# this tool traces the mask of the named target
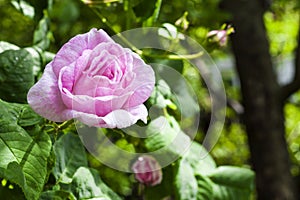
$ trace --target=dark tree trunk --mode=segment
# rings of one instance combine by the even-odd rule
[[[251,154],[251,159],[256,175],[256,183],[258,199],[265,200],[283,199],[292,200],[296,199],[295,187],[290,172],[289,156],[285,136],[282,91],[277,82],[276,75],[273,68],[269,51],[269,44],[267,39],[263,20],[264,6],[260,0],[225,0],[223,6],[233,14],[232,23],[236,31],[232,36],[232,46],[236,61],[236,68],[240,78],[244,109],[244,121],[246,126]]]

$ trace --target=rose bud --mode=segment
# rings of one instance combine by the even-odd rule
[[[136,160],[132,166],[132,169],[135,174],[135,178],[141,183],[146,184],[144,185],[154,186],[161,183],[162,179],[162,172],[160,164],[157,161],[154,157],[150,156],[141,156]]]

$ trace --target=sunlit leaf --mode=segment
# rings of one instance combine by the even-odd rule
[[[13,44],[9,43],[5,41],[0,41],[0,53],[4,52],[2,51],[11,50],[16,50],[20,49],[19,47]]]
[[[12,3],[12,5],[24,15],[32,19],[33,19],[35,14],[34,9],[30,4],[23,0],[19,0],[19,1],[14,0],[10,2]]]
[[[214,199],[223,200],[235,200],[233,199],[240,200],[245,200],[250,199],[251,192],[253,191],[254,187],[254,172],[248,169],[230,166],[222,166],[218,168],[213,173],[209,175],[209,178],[215,183],[213,186],[214,195]]]
[[[145,145],[148,150],[148,151],[152,152],[153,151],[160,150],[165,153],[171,156],[177,156],[182,154],[188,147],[190,143],[190,139],[186,134],[181,131],[179,126],[177,122],[173,117],[167,118],[161,116],[154,120],[150,123],[146,130],[146,135],[148,136],[145,140]]]
[[[189,163],[188,163],[184,160],[180,160],[178,165],[178,169],[175,174],[176,174],[175,183],[176,190],[176,194],[177,200],[196,200],[197,198],[197,192],[198,190],[197,181],[194,175],[193,170]]]
[[[193,168],[194,174],[198,174],[205,175],[212,173],[215,169],[216,168],[216,164],[212,157],[210,156],[203,146],[195,142],[193,142],[188,151],[183,157],[191,166]]]
[[[3,119],[13,122],[17,123],[18,125],[23,127],[30,126],[34,125],[39,123],[41,119],[42,118],[38,115],[32,110],[28,104],[9,103],[4,101],[1,101],[0,99],[0,109],[1,111],[0,118]]]
[[[54,144],[54,151],[56,156],[56,160],[54,170],[53,168],[53,173],[58,183],[70,183],[74,174],[79,167],[83,166],[87,166],[87,159],[85,151],[81,141],[78,136],[75,135],[75,134],[69,133],[68,134],[61,136],[58,141]]]
[[[45,13],[43,18],[40,20],[37,28],[34,33],[33,40],[33,44],[42,49],[45,50],[49,47],[52,37],[53,37],[52,34],[49,29],[49,20],[47,13]]]
[[[25,116],[23,112],[17,109],[22,105],[14,104],[9,104],[1,101],[0,106],[5,107],[2,115],[0,115],[0,158],[0,176],[20,186],[22,189],[27,199],[38,199],[46,180],[47,170],[47,160],[50,154],[51,146],[51,142],[49,136],[43,132],[36,134],[35,138],[31,138],[29,134],[19,125],[32,125],[37,123],[34,116],[30,114],[30,111],[25,111],[26,120],[18,124],[18,120]]]
[[[208,177],[200,175],[196,175],[197,183],[198,190],[197,191],[197,200],[213,200],[213,183]]]
[[[59,191],[49,190],[51,191],[46,191],[42,193],[39,199],[40,200],[64,200],[66,199],[75,200],[75,198],[70,192],[66,191],[62,191],[58,190]]]
[[[87,168],[88,167],[82,167],[78,168],[73,177],[70,187],[71,192],[73,193],[76,198],[81,199],[89,199],[108,200],[120,200],[121,198],[106,185],[101,179],[98,172],[96,170]]]

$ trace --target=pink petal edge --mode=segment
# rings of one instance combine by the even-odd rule
[[[52,61],[45,67],[44,73],[42,77],[29,91],[27,95],[27,99],[28,103],[35,112],[44,117],[52,121],[59,122],[65,121],[71,119],[65,115],[67,109],[62,101],[59,90],[57,78],[54,73],[52,67]]]
[[[101,30],[103,29],[98,30],[94,28],[87,33],[77,35],[69,40],[66,44],[65,43],[57,53],[53,61],[53,70],[56,76],[58,76],[59,72],[62,67],[67,66],[73,62],[74,62],[82,55],[83,51],[89,49],[93,49],[99,44],[105,42],[114,42],[105,31]]]
[[[131,110],[115,110],[112,112],[103,117],[98,117],[97,115],[84,113],[76,111],[73,111],[69,112],[70,117],[76,119],[85,124],[89,126],[99,127],[106,128],[123,128],[128,127],[135,123],[139,120],[141,120],[145,123],[147,122],[147,118],[148,112],[146,108],[143,104],[140,105],[135,107],[130,109]]]

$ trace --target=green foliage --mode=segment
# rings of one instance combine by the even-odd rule
[[[42,200],[62,200],[69,199],[74,200],[75,198],[72,194],[66,191],[61,191],[55,190],[57,191],[46,191],[42,193],[39,199]]]
[[[120,198],[117,194],[110,189],[101,179],[99,174],[96,170],[88,168],[87,163],[87,159],[84,148],[78,136],[71,133],[67,133],[59,138],[54,145],[54,150],[56,157],[56,163],[53,169],[53,174],[56,180],[56,182],[52,189],[53,190],[45,191],[41,196],[46,199],[51,197],[52,198],[61,198],[67,196],[71,199],[91,199],[95,198],[113,200],[119,200]]]
[[[31,86],[34,84],[33,63],[34,62],[32,57],[26,50],[23,49],[19,50],[9,50],[5,51],[0,54],[0,97],[4,100],[12,102],[25,103],[27,98],[27,93]]]
[[[49,28],[50,22],[50,20],[48,16],[47,12],[45,12],[44,17],[40,20],[37,28],[34,33],[33,40],[33,44],[40,48],[44,50],[48,49],[50,45],[51,39],[53,39],[52,32],[49,31],[50,27]]]
[[[266,25],[268,36],[270,40],[270,51],[273,56],[285,55],[292,53],[297,45],[297,35],[299,27],[299,13],[297,9],[295,9],[295,2],[293,1],[283,3],[279,1],[275,1],[272,7],[272,12],[267,12],[264,17],[264,20]]]
[[[215,183],[218,184],[213,186],[214,194],[214,199],[250,199],[250,195],[252,190],[253,190],[254,177],[254,173],[250,170],[241,168],[233,167],[228,167],[222,166],[224,167],[219,167],[215,172],[210,175],[211,180]]]
[[[9,0],[3,0],[5,1],[0,1],[0,19],[1,17],[0,24],[0,41],[4,41],[16,44],[23,47],[26,46],[31,45],[32,39],[32,35],[34,28],[34,21],[28,17],[25,16],[20,12],[11,4]],[[24,2],[26,1],[21,1]]]
[[[294,176],[296,176],[300,174],[300,122],[299,124],[300,118],[300,110],[299,105],[295,105],[291,103],[289,103],[285,106],[286,126],[286,133],[287,141],[289,145],[289,149],[292,163],[292,166],[291,171]],[[299,94],[298,93],[294,96],[298,96]]]
[[[216,164],[212,157],[210,156],[204,147],[199,144],[195,142],[194,141],[191,145],[189,150],[184,157],[184,158],[186,161],[192,168],[195,174],[198,174],[207,175],[211,173],[215,170],[216,166]],[[202,155],[202,158],[199,156]]]
[[[145,142],[145,146],[149,153],[150,152],[158,151],[165,157],[174,158],[178,158],[181,154],[183,152],[187,149],[191,141],[189,137],[183,132],[181,130],[177,121],[172,117],[165,118],[161,116],[150,123],[146,130],[147,137],[144,142]]]
[[[32,138],[22,126],[28,126],[37,124],[40,120],[33,112],[28,109],[28,105],[11,104],[1,101],[0,106],[6,109],[1,109],[2,113],[0,117],[0,152],[1,156],[0,169],[0,176],[13,183],[17,184],[23,191],[27,199],[37,199],[42,191],[43,187],[46,182],[47,168],[47,160],[50,155],[51,145],[50,137],[44,132],[39,132]]]
[[[158,80],[158,82],[155,87],[154,90],[151,95],[149,101],[151,104],[156,106],[160,108],[165,108],[169,107],[173,109],[175,109],[177,108],[175,104],[171,101],[172,97],[171,90],[167,83],[162,79],[160,80]]]
[[[35,14],[34,12],[34,8],[27,2],[23,0],[19,0],[21,1],[11,1],[12,5],[25,16],[29,17],[29,18],[33,19]]]
[[[156,6],[155,5],[157,0],[141,0],[138,4],[133,7],[133,11],[134,11],[136,17],[140,17],[144,20],[145,20],[150,17],[151,17],[154,11]]]
[[[234,122],[235,123],[228,124],[222,131],[222,133],[218,141],[218,142],[214,148],[211,153],[213,157],[218,158],[217,161],[219,165],[227,165],[232,164],[240,166],[245,165],[246,165],[248,161],[250,156],[249,149],[247,141],[247,136],[245,131],[245,127],[242,124]],[[232,113],[232,110],[228,109],[227,115],[231,115],[229,114]]]
[[[131,179],[128,175],[128,174],[120,172],[120,171],[107,167],[102,165],[102,166],[95,167],[100,170],[99,171],[100,175],[110,188],[117,193],[123,196],[130,196],[132,193],[133,188],[133,184]]]
[[[79,167],[81,168],[78,168],[74,175],[72,179],[72,184],[71,182],[70,189],[71,191],[77,199],[89,199],[94,198],[106,200],[106,199],[115,200],[120,200],[121,198],[102,182],[97,171],[92,169],[90,169],[83,167]]]
[[[75,135],[71,133],[61,136],[58,141],[53,146],[56,157],[55,167],[53,169],[53,174],[55,177],[57,181],[57,183],[63,183],[67,184],[71,182],[72,178],[78,167],[82,166],[86,166],[87,168],[87,159],[84,148],[79,138]]]
[[[175,187],[177,188],[176,193],[176,199],[181,200],[196,200],[197,198],[197,191],[198,189],[197,180],[194,175],[193,170],[190,164],[188,163],[183,159],[183,160],[179,162],[178,171],[174,174],[176,174],[175,183]]]
[[[0,53],[1,53],[7,50],[17,50],[21,49],[19,47],[15,45],[4,41],[0,41]]]
[[[179,161],[175,179],[176,195],[176,199],[195,199],[199,200],[216,199],[224,200],[239,199],[249,199],[254,188],[254,174],[251,170],[243,168],[228,166],[222,166],[217,168],[213,160],[203,148],[199,144],[193,143],[192,147],[188,153],[184,155],[182,159]],[[206,155],[203,160],[200,155]]]

